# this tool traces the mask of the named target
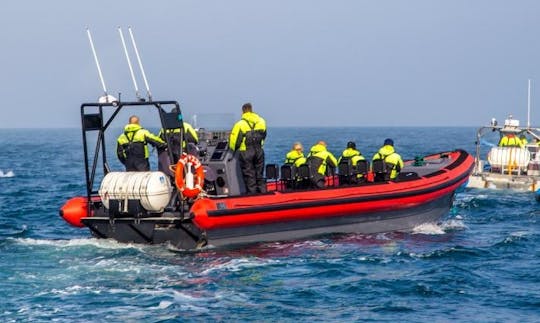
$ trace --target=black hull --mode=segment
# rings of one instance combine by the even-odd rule
[[[430,202],[406,209],[356,215],[338,216],[331,216],[324,218],[299,221],[279,222],[262,225],[217,229],[202,232],[191,221],[165,217],[136,219],[132,218],[118,218],[113,221],[106,217],[93,217],[83,219],[84,224],[88,226],[95,237],[102,238],[109,238],[125,243],[161,244],[166,243],[179,250],[195,250],[205,246],[219,247],[239,244],[298,239],[332,233],[351,233],[368,234],[397,231],[409,231],[422,223],[435,223],[448,213],[453,201],[454,194],[452,193],[440,197]]]

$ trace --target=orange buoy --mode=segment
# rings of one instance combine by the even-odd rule
[[[180,193],[185,197],[190,198],[194,198],[198,196],[202,190],[202,188],[204,181],[204,170],[200,161],[193,155],[184,153],[178,161],[176,165],[175,176],[175,183]],[[191,170],[193,166],[195,173],[194,175]]]
[[[62,207],[59,212],[61,217],[67,222],[72,225],[76,227],[83,227],[85,226],[81,221],[82,218],[87,217],[88,213],[88,200],[84,197],[74,197],[67,201]]]

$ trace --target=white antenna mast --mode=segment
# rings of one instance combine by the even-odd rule
[[[527,128],[530,128],[530,118],[531,100],[531,81],[532,80],[528,79],[528,107],[527,124]]]
[[[89,28],[86,28],[87,33],[88,37],[91,47],[95,61],[98,71],[103,90],[107,101],[108,103],[108,95],[101,69],[99,62],[94,45],[91,34]]]
[[[136,79],[134,73],[132,65],[125,41],[121,27],[118,27],[118,29],[123,47],[129,68],[131,76],[134,86],[136,94],[137,99],[140,100],[142,99],[139,93],[139,91]]]
[[[149,101],[152,101],[152,97],[144,70],[136,44],[132,31],[131,27],[128,27],[128,29],[135,52],[144,82],[146,87],[148,97]]]

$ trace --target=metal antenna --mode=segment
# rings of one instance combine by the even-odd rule
[[[528,106],[527,123],[527,128],[530,128],[530,123],[531,105],[531,81],[532,80],[528,79]]]
[[[118,29],[123,47],[129,68],[132,80],[135,88],[136,94],[136,96],[138,100],[142,100],[141,96],[140,96],[138,87],[137,83],[132,66],[130,58],[125,41],[121,27],[118,27]]]
[[[108,98],[108,95],[104,80],[99,62],[94,45],[91,34],[89,28],[86,28],[87,33],[88,37],[91,47],[95,61],[98,71],[100,79],[105,96],[105,98]]]
[[[131,38],[132,44],[134,48],[138,62],[145,84],[149,101],[152,101],[152,97],[144,70],[136,44],[132,31],[131,27],[129,25],[128,30]]]

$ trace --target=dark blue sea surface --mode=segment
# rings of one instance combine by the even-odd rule
[[[284,321],[349,322],[355,321],[460,322],[540,322],[540,208],[532,193],[515,193],[507,191],[468,190],[458,193],[451,211],[439,224],[423,224],[412,233],[392,233],[372,235],[334,235],[302,240],[267,243],[187,254],[174,252],[165,246],[124,244],[92,238],[88,230],[70,227],[58,216],[58,210],[67,199],[85,193],[80,129],[0,129],[0,312],[0,322],[32,321],[86,322]],[[339,155],[348,141],[354,140],[361,151],[370,158],[386,137],[393,137],[397,151],[405,158],[457,148],[473,152],[475,136],[474,128],[271,128],[266,144],[267,162],[280,162],[294,141],[301,140],[307,149],[319,139],[327,140],[331,151]],[[115,169],[121,169],[116,161],[111,165]]]

